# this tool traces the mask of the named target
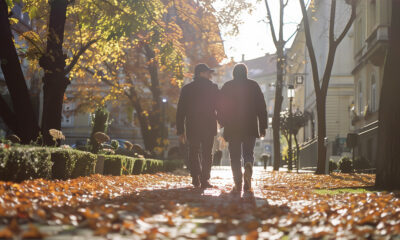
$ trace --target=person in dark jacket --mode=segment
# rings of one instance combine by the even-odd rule
[[[247,78],[247,68],[245,64],[238,64],[234,67],[233,74],[234,79],[225,83],[220,92],[218,107],[218,120],[221,126],[224,127],[224,138],[229,144],[229,149],[231,161],[231,166],[233,174],[235,186],[234,191],[242,191],[242,177],[244,181],[243,191],[251,191],[251,181],[254,159],[254,147],[257,138],[265,135],[268,124],[268,120],[265,100],[262,92],[257,82]],[[241,159],[243,155],[245,170],[243,175]]]
[[[217,133],[216,104],[218,93],[218,86],[211,81],[212,73],[215,71],[211,69],[205,64],[198,64],[195,68],[195,72],[194,81],[186,85],[182,88],[177,108],[177,114],[176,118],[177,124],[177,133],[180,137],[181,143],[187,140],[189,148],[189,168],[192,178],[193,186],[198,187],[207,188],[213,186],[209,183],[212,160],[212,150],[214,137]]]

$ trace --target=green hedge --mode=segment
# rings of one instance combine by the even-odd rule
[[[90,176],[90,175],[95,173],[95,167],[97,160],[97,155],[87,152],[80,151],[76,150],[72,150],[74,155],[76,159],[76,164],[73,172],[71,178],[75,178],[83,176]]]
[[[165,160],[165,161],[153,159],[134,158],[126,156],[120,155],[99,155],[104,157],[104,170],[103,175],[111,175],[115,176],[126,175],[134,174],[135,175],[146,173],[153,173],[167,171],[172,171],[178,168],[184,167],[181,161],[169,160]]]
[[[0,180],[7,181],[21,182],[25,180],[41,178],[46,179],[51,179],[53,162],[51,160],[51,155],[49,151],[45,148],[29,147],[18,147],[16,148],[11,148],[7,149],[3,148],[0,148]]]
[[[52,170],[52,175],[53,179],[66,179],[71,178],[73,170],[74,170],[76,163],[76,158],[75,158],[70,155],[72,155],[70,151],[66,150],[54,150],[51,154],[51,160],[52,160],[54,164]]]
[[[146,163],[144,171],[144,173],[154,173],[164,171],[164,163],[165,161],[153,159],[145,159]]]
[[[353,162],[352,159],[351,159],[347,157],[344,157],[339,160],[339,168],[342,174],[343,173],[350,173],[354,172]]]
[[[81,151],[72,149],[50,148],[49,150],[51,153],[51,159],[54,164],[52,170],[52,175],[53,179],[66,179],[79,177],[84,176],[88,176],[95,173],[95,165],[97,160],[97,156],[88,152]]]
[[[164,171],[164,161],[152,159],[133,158],[131,157],[120,155],[101,155],[104,159],[104,168],[103,175],[111,175],[116,176],[125,175],[149,173],[153,173],[157,172]]]
[[[100,155],[105,158],[104,159],[104,169],[103,174],[106,175],[111,175],[116,176],[127,175],[132,174],[132,170],[134,166],[135,159],[133,158],[121,155]]]
[[[183,167],[182,161],[174,160],[164,160],[166,161],[152,159],[134,158],[121,155],[96,155],[88,152],[72,149],[18,146],[9,148],[0,148],[0,180],[5,181],[13,181],[18,182],[30,179],[42,178],[47,179],[62,179],[62,180],[84,176],[88,176],[95,173],[95,169],[98,156],[104,157],[104,168],[102,173],[105,175],[112,175],[117,176],[135,174],[152,173],[165,171],[169,172],[179,168]]]

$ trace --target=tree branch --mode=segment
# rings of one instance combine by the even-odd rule
[[[36,49],[41,53],[39,54],[44,54],[43,50],[37,45],[33,39],[23,34],[25,33],[23,32],[17,28],[16,27],[12,27],[12,30],[16,32],[17,34],[21,36],[33,45],[35,48]]]
[[[334,34],[335,22],[336,4],[336,0],[332,0],[331,5],[330,17],[329,28],[329,43],[330,45],[334,44]]]
[[[290,36],[287,40],[285,40],[284,44],[285,42],[285,44],[293,38],[298,32],[300,28],[299,25],[296,29]]]
[[[284,21],[283,23],[284,17],[284,5],[283,0],[280,0],[280,14],[279,18],[280,16],[279,29],[279,43],[282,44],[284,43],[283,36],[283,29]],[[284,47],[282,46],[281,46],[282,48]]]
[[[69,73],[78,61],[80,56],[92,45],[98,41],[98,39],[93,39],[95,40],[92,40],[87,43],[82,47],[80,49],[76,55],[75,54],[70,64],[65,68],[64,73],[66,76]]]
[[[350,18],[345,27],[343,31],[339,36],[337,40],[335,40],[335,44],[338,45],[343,39],[351,27],[356,17],[356,1],[352,1],[351,6],[352,9],[350,10],[352,11],[351,14]]]
[[[267,10],[267,18],[268,18],[271,31],[271,36],[272,34],[273,41],[276,47],[278,47],[278,43],[276,35],[275,30],[272,19],[272,17],[269,5],[268,0],[265,0],[265,2]]]
[[[349,30],[355,18],[356,12],[356,6],[354,1],[353,0],[352,7],[352,12],[351,16],[344,29],[339,38],[335,41],[334,32],[334,25],[335,17],[336,0],[332,0],[331,11],[330,21],[329,38],[329,49],[327,61],[325,70],[324,75],[322,81],[322,88],[321,86],[322,93],[326,95],[328,90],[330,78],[332,71],[335,56],[336,52],[338,46],[345,36]]]
[[[289,0],[286,0],[286,1],[283,6],[286,7],[288,4]]]
[[[315,50],[314,50],[311,36],[310,27],[308,19],[307,9],[303,0],[299,0],[303,17],[303,23],[305,32],[306,44],[308,50],[311,63],[312,67],[312,72],[313,76],[314,88],[317,96],[320,94],[320,84],[319,79],[318,66],[315,54]]]

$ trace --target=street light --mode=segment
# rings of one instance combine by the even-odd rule
[[[289,85],[288,88],[288,97],[289,99],[293,99],[295,94],[294,88],[293,85]]]
[[[295,95],[294,87],[293,85],[289,85],[288,88],[288,97],[290,102],[289,107],[289,120],[288,118],[289,124],[289,132],[288,151],[288,170],[291,171],[292,171],[292,163],[293,159],[292,158],[293,156],[292,151],[293,153],[292,144],[292,132],[293,127],[292,124],[293,120],[292,107],[293,99]]]
[[[162,101],[161,111],[162,109],[161,131],[161,137],[162,141],[161,143],[163,147],[165,147],[164,144],[165,140],[167,137],[168,131],[168,127],[166,127],[166,111],[168,100],[166,97],[164,97],[160,100]],[[167,151],[164,151],[164,155],[166,152]]]

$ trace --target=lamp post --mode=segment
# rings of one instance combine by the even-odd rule
[[[168,103],[168,99],[165,97],[163,97],[162,100],[162,118],[161,125],[162,123],[161,130],[161,145],[165,148],[164,143],[167,136],[166,127],[166,108]],[[164,155],[166,152],[164,148],[164,150]]]
[[[292,171],[292,166],[293,156],[292,151],[293,153],[292,144],[292,136],[293,128],[292,124],[293,120],[292,107],[293,99],[295,94],[294,91],[294,87],[293,85],[289,85],[288,88],[288,97],[290,102],[289,107],[289,131],[288,150],[288,171]]]

